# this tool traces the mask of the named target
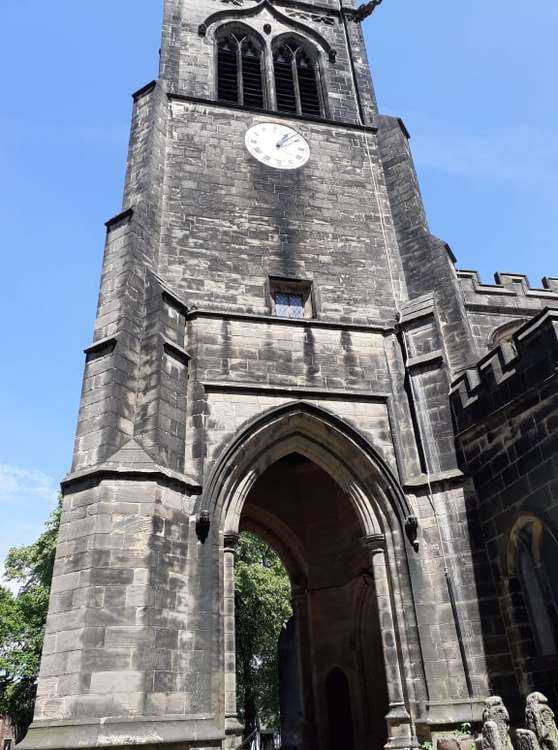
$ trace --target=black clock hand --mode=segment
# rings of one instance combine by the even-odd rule
[[[289,140],[291,142],[295,142],[299,138],[298,134],[288,134],[285,136],[278,142],[277,147],[280,148],[289,144]]]

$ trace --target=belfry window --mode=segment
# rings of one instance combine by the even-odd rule
[[[264,95],[262,61],[262,50],[258,42],[244,30],[235,30],[218,38],[217,47],[217,94],[220,101],[247,106],[252,108],[263,109],[264,105]]]
[[[282,112],[319,117],[323,115],[319,86],[317,63],[316,57],[307,50],[302,44],[295,40],[287,40],[280,44],[274,51],[273,55],[277,110]]]

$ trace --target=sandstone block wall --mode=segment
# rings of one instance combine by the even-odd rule
[[[514,277],[501,277],[501,287],[486,289],[471,275],[455,272],[451,251],[428,227],[404,125],[397,119],[378,116],[359,25],[354,22],[353,3],[345,6],[346,28],[335,0],[306,8],[263,2],[240,7],[214,0],[166,0],[160,78],[135,94],[123,212],[109,222],[93,344],[88,347],[73,467],[64,484],[64,508],[34,726],[28,747],[125,746],[137,742],[223,747],[226,703],[234,692],[224,676],[232,657],[231,580],[225,581],[225,544],[219,518],[211,518],[207,539],[196,533],[209,478],[229,445],[274,408],[284,404],[308,405],[364,442],[384,466],[384,482],[396,484],[409,517],[399,518],[384,588],[384,613],[394,618],[407,646],[388,632],[390,654],[397,653],[405,670],[404,696],[413,724],[427,727],[479,718],[482,700],[491,688],[509,685],[513,665],[496,585],[497,524],[506,520],[504,471],[520,472],[519,439],[499,446],[509,462],[494,483],[488,418],[496,422],[513,401],[518,432],[532,432],[538,462],[552,428],[540,433],[537,404],[508,389],[529,370],[499,354],[464,384],[465,401],[454,408],[462,469],[473,476],[475,488],[458,466],[448,394],[451,381],[479,358],[489,328],[534,312],[558,299],[554,279],[542,290],[530,290]],[[328,116],[317,120],[224,106],[215,101],[214,34],[217,22],[240,19],[264,37],[269,60],[272,38],[296,30],[318,47]],[[244,133],[252,124],[276,120],[294,127],[310,142],[311,158],[302,170],[272,171],[255,161],[244,148]],[[272,289],[282,278],[311,286],[312,316],[297,322],[273,316]],[[542,469],[535,460],[526,481],[530,494]],[[416,515],[418,538],[404,538]],[[393,613],[386,611],[391,590],[398,592]],[[487,371],[499,372],[494,382],[483,379]]]
[[[511,343],[504,344],[482,359],[476,369],[454,383],[452,401],[456,424],[461,467],[473,478],[477,497],[474,524],[484,541],[476,556],[476,571],[482,617],[483,637],[488,647],[490,678],[494,691],[505,696],[516,713],[521,711],[520,693],[525,694],[534,690],[547,691],[551,701],[556,701],[558,662],[556,657],[541,657],[536,642],[534,623],[530,620],[517,573],[510,565],[510,547],[514,525],[524,517],[535,516],[549,534],[554,535],[558,522],[558,383],[556,376],[558,359],[558,312],[547,309],[517,331]],[[549,576],[555,575],[555,570],[547,570]]]

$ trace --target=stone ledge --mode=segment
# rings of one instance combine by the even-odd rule
[[[187,319],[205,318],[223,320],[230,320],[252,322],[257,322],[276,325],[334,329],[362,332],[375,332],[385,334],[394,333],[394,327],[384,323],[364,323],[323,320],[318,318],[309,318],[303,319],[279,317],[267,314],[247,313],[228,310],[213,310],[201,309],[190,309],[186,315]]]
[[[406,491],[417,491],[415,490],[431,487],[435,487],[449,483],[457,483],[462,484],[466,478],[462,471],[458,469],[454,469],[429,475],[423,474],[413,477],[409,477],[403,481],[403,489]]]
[[[177,719],[167,719],[143,717],[135,720],[118,720],[106,719],[90,723],[79,721],[38,721],[32,725],[25,739],[18,747],[24,750],[75,750],[79,748],[120,747],[140,746],[154,750],[162,744],[184,750],[189,746],[183,743],[209,742],[220,748],[225,735],[224,729],[219,726],[216,717],[200,716],[193,716]]]
[[[156,86],[158,82],[157,80],[153,80],[136,91],[132,94],[133,101],[135,101],[141,97],[141,96],[146,94],[152,91]]]
[[[441,701],[429,701],[426,705],[424,714],[417,719],[417,723],[424,723],[430,726],[438,725],[457,724],[466,722],[473,723],[481,722],[485,697],[475,696],[470,699]]]
[[[184,365],[187,365],[192,358],[188,351],[174,341],[172,341],[165,336],[160,334],[163,344],[163,348],[166,354],[170,355]]]
[[[425,354],[407,359],[406,366],[409,370],[434,364],[438,365],[442,363],[444,358],[442,350],[436,350]]]
[[[200,318],[254,322],[285,326],[292,325],[296,326],[345,330],[360,332],[375,332],[385,334],[395,333],[395,318],[391,324],[381,321],[361,322],[337,321],[321,319],[316,317],[299,319],[274,316],[267,313],[253,313],[240,310],[192,307],[187,304],[176,291],[172,290],[158,274],[153,275],[160,287],[163,299],[185,315],[187,320],[194,320]]]
[[[433,292],[420,296],[402,304],[400,314],[399,321],[400,327],[405,327],[405,324],[424,317],[430,317],[434,315],[435,303]]]
[[[529,306],[522,306],[498,304],[480,304],[465,302],[465,307],[467,311],[482,314],[496,315],[501,314],[508,316],[511,320],[514,317],[531,317],[540,312],[541,307],[537,305]],[[558,298],[556,304],[558,307]]]
[[[129,208],[112,217],[104,223],[106,227],[109,230],[115,225],[122,222],[126,222],[131,220],[134,212],[134,208]]]
[[[68,474],[61,482],[61,490],[74,492],[80,490],[80,485],[90,482],[97,483],[105,479],[132,479],[138,481],[150,480],[167,482],[176,485],[179,490],[190,494],[199,495],[202,491],[202,487],[187,476],[155,464],[148,468],[142,468],[113,464],[109,461],[95,467],[81,470]]]
[[[300,121],[311,124],[318,124],[336,128],[336,129],[343,128],[365,132],[376,133],[378,128],[374,126],[367,126],[344,121],[340,121],[281,112],[272,110],[256,109],[251,108],[240,105],[227,104],[210,99],[201,98],[175,92],[168,92],[167,97],[171,100],[180,101],[188,103],[197,104],[218,109],[223,109],[228,111],[233,110],[241,112],[247,115],[252,115],[271,118],[272,119],[285,119],[289,120]]]
[[[88,357],[91,355],[100,355],[104,353],[112,353],[117,344],[117,336],[108,336],[92,343],[83,350]]]
[[[263,392],[296,396],[302,398],[306,396],[315,398],[320,397],[341,398],[349,400],[364,400],[386,402],[391,397],[389,393],[351,390],[335,389],[325,389],[302,386],[277,385],[262,383],[249,383],[230,381],[199,381],[206,391],[236,391]]]

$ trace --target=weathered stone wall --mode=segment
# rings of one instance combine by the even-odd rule
[[[117,481],[106,479],[92,487],[87,482],[65,493],[41,673],[36,719],[85,719],[101,715],[125,718],[140,715],[152,716],[203,713],[208,694],[197,694],[194,684],[184,680],[204,648],[191,639],[191,622],[195,615],[195,595],[188,579],[197,545],[190,545],[190,518],[193,500],[160,483],[121,478]]]
[[[470,321],[478,358],[483,357],[494,345],[492,338],[496,330],[513,323],[520,325],[545,307],[558,309],[558,279],[554,277],[545,277],[542,281],[542,288],[536,288],[531,286],[526,276],[521,274],[495,273],[496,284],[483,284],[476,271],[459,270],[458,275],[468,317]]]
[[[510,566],[510,549],[514,524],[523,517],[533,515],[549,533],[555,534],[558,523],[558,382],[556,375],[558,359],[558,311],[543,311],[514,335],[513,342],[505,344],[483,358],[475,370],[467,373],[454,384],[452,398],[461,466],[474,480],[477,498],[474,525],[480,524],[480,534],[485,542],[476,553],[477,577],[484,639],[486,646],[492,689],[506,698],[516,716],[521,709],[520,692],[524,696],[534,689],[546,692],[555,704],[558,664],[555,658],[538,656],[533,629],[516,573]]]
[[[213,0],[167,0],[164,20],[161,65],[161,76],[173,92],[208,100],[216,99],[216,67],[213,54],[215,27],[226,22],[246,23],[257,32],[264,44],[269,68],[271,60],[271,46],[273,39],[281,34],[298,34],[311,40],[319,53],[321,87],[325,95],[326,116],[341,123],[359,123],[359,108],[368,124],[377,111],[361,27],[354,20],[351,11],[356,3],[352,0],[342,3],[346,18],[346,31],[338,0],[327,0],[317,3],[308,2],[304,8],[268,3],[247,3],[241,8]],[[354,82],[351,65],[355,67],[357,87]],[[271,35],[264,30],[266,23],[272,27]],[[200,35],[201,24],[207,26]]]
[[[395,318],[394,297],[390,273],[398,275],[394,230],[387,225],[388,207],[373,133],[315,123],[287,121],[309,141],[312,157],[303,170],[272,170],[251,158],[244,145],[244,133],[253,123],[271,121],[274,117],[175,100],[171,104],[172,131],[167,158],[166,194],[159,273],[175,292],[197,306],[232,309],[255,313],[270,313],[270,303],[265,289],[269,276],[303,279],[314,282],[316,315],[323,319],[352,322],[387,322]]]
[[[34,726],[27,747],[67,747],[148,743],[223,747],[226,705],[234,690],[225,678],[233,653],[231,580],[225,580],[225,543],[221,517],[210,517],[209,536],[202,542],[198,526],[207,487],[229,445],[272,409],[287,404],[319,408],[331,434],[341,425],[356,443],[366,445],[383,469],[369,505],[384,503],[376,535],[388,540],[387,578],[381,581],[382,618],[390,688],[401,665],[404,688],[389,720],[427,727],[479,718],[479,705],[489,690],[485,659],[498,660],[504,635],[482,535],[476,523],[477,499],[457,464],[448,394],[451,378],[475,362],[486,334],[486,313],[494,325],[558,299],[553,280],[547,290],[520,293],[529,301],[500,310],[485,289],[461,289],[469,277],[456,274],[450,249],[429,232],[404,125],[393,118],[378,118],[359,25],[348,8],[345,31],[336,1],[328,0],[319,8],[263,3],[234,6],[210,0],[166,0],[160,79],[135,94],[123,213],[109,222],[93,346],[88,348],[73,470],[64,483],[64,508]],[[320,49],[320,74],[327,93],[327,118],[314,120],[223,106],[215,102],[213,40],[216,21],[240,20],[264,36],[269,60],[271,40],[286,31],[302,33]],[[250,124],[278,119],[296,128],[310,141],[311,160],[299,171],[269,170],[246,153],[243,136]],[[298,321],[275,318],[270,297],[270,276],[312,284],[313,317]],[[349,438],[337,461],[351,471]],[[494,293],[499,301],[520,299],[515,289]],[[400,500],[397,512],[387,507],[388,487]],[[419,539],[409,538],[415,515]]]

